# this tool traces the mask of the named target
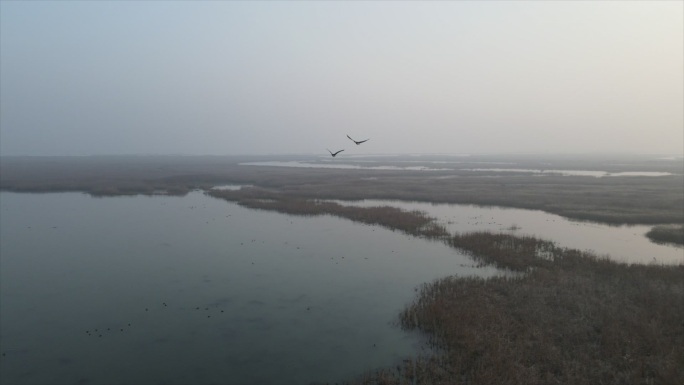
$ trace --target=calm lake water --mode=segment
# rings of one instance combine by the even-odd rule
[[[447,228],[450,233],[481,231],[503,232],[519,235],[530,235],[556,242],[558,246],[591,251],[600,256],[607,255],[615,261],[633,263],[656,263],[671,264],[684,263],[684,248],[674,245],[664,245],[651,242],[645,235],[652,226],[638,225],[613,226],[591,222],[570,220],[560,216],[536,210],[451,204],[439,204],[385,200],[365,200],[352,202],[348,201],[335,201],[343,205],[370,206],[395,206],[407,211],[416,210],[425,212]]]
[[[185,197],[141,197],[94,198],[78,193],[42,194],[20,194],[0,192],[0,382],[6,384],[299,384],[350,379],[370,369],[391,366],[422,348],[419,336],[396,327],[398,312],[413,299],[418,285],[448,275],[495,275],[496,269],[474,267],[471,260],[445,245],[333,217],[294,217],[270,212],[250,210],[194,192]]]
[[[423,159],[419,157],[411,160],[393,158],[388,160],[378,160],[376,156],[346,155],[341,158],[331,158],[327,156],[306,160],[274,161],[260,161],[239,163],[244,166],[260,166],[302,168],[347,169],[356,170],[384,170],[407,171],[463,171],[497,173],[523,173],[538,176],[556,175],[567,176],[580,176],[600,178],[605,177],[660,177],[674,175],[670,172],[656,171],[635,171],[628,169],[632,167],[644,167],[647,163],[623,164],[601,164],[605,167],[611,167],[620,166],[625,171],[613,172],[599,170],[555,169],[546,162],[542,168],[533,169],[516,167],[516,162],[479,161],[475,160],[455,160],[442,156],[440,160]],[[495,165],[506,166],[498,168],[471,168],[474,164],[491,166]],[[660,161],[675,160],[677,159],[664,158]],[[659,167],[650,164],[649,167]]]

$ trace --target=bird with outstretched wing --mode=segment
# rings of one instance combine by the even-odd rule
[[[369,139],[358,141],[355,140],[348,135],[346,136],[351,140],[357,145],[359,145],[369,140]]]

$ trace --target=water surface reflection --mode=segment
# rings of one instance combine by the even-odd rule
[[[343,201],[335,201],[341,204],[349,205],[370,206],[387,205],[409,210],[425,211],[430,216],[438,219],[451,233],[479,231],[510,232],[516,234],[531,235],[556,242],[561,246],[592,251],[600,255],[608,255],[615,260],[633,263],[684,263],[684,248],[678,246],[657,244],[650,241],[645,235],[652,227],[643,225],[630,225],[618,226],[587,222],[573,221],[557,215],[535,210],[450,204],[440,204],[386,200],[366,200],[357,202]]]
[[[248,209],[195,192],[185,197],[141,197],[94,198],[81,194],[20,194],[0,192],[0,312],[2,351],[0,381],[9,384],[117,383],[124,384],[158,383],[289,384],[344,380],[370,369],[391,366],[420,347],[418,335],[405,332],[392,325],[401,309],[414,298],[414,287],[449,274],[489,276],[497,273],[493,268],[475,268],[471,260],[442,244],[408,237],[402,234],[333,217],[304,218]]]

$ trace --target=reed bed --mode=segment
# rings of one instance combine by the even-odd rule
[[[412,211],[408,212],[395,207],[388,206],[362,207],[344,206],[335,202],[294,198],[268,192],[257,189],[253,190],[262,192],[253,195],[249,198],[237,198],[237,203],[245,207],[256,209],[275,211],[292,215],[310,216],[327,215],[332,215],[371,225],[378,225],[403,232],[407,234],[429,238],[445,238],[448,234],[446,229],[425,213],[420,211]],[[239,195],[233,191],[213,190],[207,193],[212,196],[230,200]]]
[[[268,157],[156,156],[104,157],[3,157],[0,161],[0,190],[20,192],[51,192],[78,191],[97,196],[131,195],[138,194],[154,195],[161,190],[168,195],[183,195],[195,189],[209,189],[213,186],[224,184],[252,185],[300,198],[353,200],[364,199],[392,199],[442,203],[489,205],[541,210],[570,218],[616,224],[684,224],[684,175],[681,161],[655,162],[646,159],[618,158],[611,160],[588,157],[572,157],[478,156],[469,157],[470,164],[461,163],[453,170],[427,172],[421,171],[306,169],[241,165],[242,161],[303,160],[300,156]],[[552,175],[542,177],[529,174],[469,170],[490,161],[515,163],[515,168],[587,170],[672,172],[668,177],[608,177],[604,178]],[[388,158],[386,166],[406,166],[401,156],[394,165]],[[317,156],[310,161],[319,162]]]
[[[653,241],[657,243],[669,243],[673,244],[684,245],[684,225],[660,225],[652,228],[646,235],[648,237]]]
[[[449,238],[447,243],[453,247],[461,249],[474,259],[486,264],[491,264],[497,267],[523,272],[535,266],[546,265],[554,258],[555,244],[549,241],[545,241],[529,236],[515,236],[503,233],[495,234],[487,232],[475,232],[464,234],[457,234]]]
[[[447,277],[422,286],[416,300],[400,313],[401,326],[407,329],[417,329],[425,333],[435,353],[406,360],[403,366],[365,375],[352,383],[361,384],[675,384],[684,383],[684,266],[634,265],[618,263],[581,251],[557,247],[550,242],[534,238],[488,233],[456,235],[448,241],[452,246],[464,249],[481,262],[525,273],[485,279],[469,277]]]

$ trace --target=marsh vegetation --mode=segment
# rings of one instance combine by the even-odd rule
[[[210,194],[228,199],[236,199],[240,205],[300,215],[335,215],[404,231],[411,234],[440,240],[467,253],[480,263],[511,271],[509,275],[490,278],[456,277],[450,276],[422,286],[417,299],[400,314],[400,324],[407,329],[418,329],[428,336],[433,352],[406,360],[400,365],[367,374],[353,383],[366,384],[456,383],[471,384],[509,383],[514,384],[677,383],[684,381],[684,294],[684,266],[644,265],[618,263],[585,251],[558,247],[552,242],[528,236],[482,232],[449,235],[444,228],[431,222],[424,213],[396,211],[389,207],[346,207],[333,203],[302,200],[276,199],[264,192],[255,199],[237,198],[246,191],[223,191]]]
[[[404,369],[391,375],[383,373],[381,383],[408,383],[416,377],[419,383],[517,384],[680,383],[684,380],[684,327],[684,266],[654,266],[620,264],[572,249],[556,249],[542,240],[502,237],[496,234],[478,234],[468,237],[468,246],[490,244],[495,246],[475,247],[473,253],[483,261],[525,272],[521,275],[485,279],[448,277],[423,286],[417,300],[401,313],[403,327],[424,330],[440,353],[414,359],[414,371]]]
[[[673,244],[684,245],[684,225],[676,226],[678,225],[662,225],[653,227],[646,235],[655,242],[660,243],[668,243]]]
[[[393,230],[397,230],[411,235],[432,238],[439,238],[444,237],[448,234],[445,228],[437,224],[434,219],[419,211],[412,211],[408,212],[392,206],[362,207],[344,206],[334,202],[313,200],[278,196],[252,190],[255,194],[246,199],[240,190],[212,190],[206,193],[219,199],[234,200],[239,204],[248,208],[269,210],[294,215],[310,216],[323,215],[332,215],[371,225],[380,225]]]
[[[463,157],[435,156],[409,157],[384,157],[352,158],[359,165],[436,167],[443,170],[428,171],[359,169],[337,169],[297,168],[241,165],[249,162],[271,160],[284,162],[306,160],[323,163],[320,157],[291,156],[191,157],[158,156],[118,157],[3,157],[0,163],[0,189],[7,191],[28,192],[76,191],[98,196],[146,194],[183,195],[194,189],[208,189],[215,185],[228,184],[250,185],[269,192],[298,198],[355,200],[364,199],[389,199],[444,203],[456,203],[499,206],[541,210],[570,218],[616,224],[643,224],[684,223],[684,163],[679,159],[672,160],[640,157],[591,157],[489,156],[482,155]],[[538,175],[531,173],[518,173],[472,170],[482,168],[483,164],[489,166],[530,169],[598,170],[612,173],[629,172],[664,172],[672,175],[653,177],[642,176],[598,178],[588,176]]]
[[[366,378],[363,383],[401,384],[416,380],[420,383],[514,384],[680,383],[684,381],[684,295],[684,266],[632,265],[621,264],[581,251],[556,247],[545,240],[490,233],[455,235],[450,241],[453,246],[467,250],[480,261],[516,271],[522,274],[487,279],[447,277],[423,286],[417,300],[401,313],[401,323],[405,328],[424,330],[440,353],[418,358],[399,371],[385,372]]]

